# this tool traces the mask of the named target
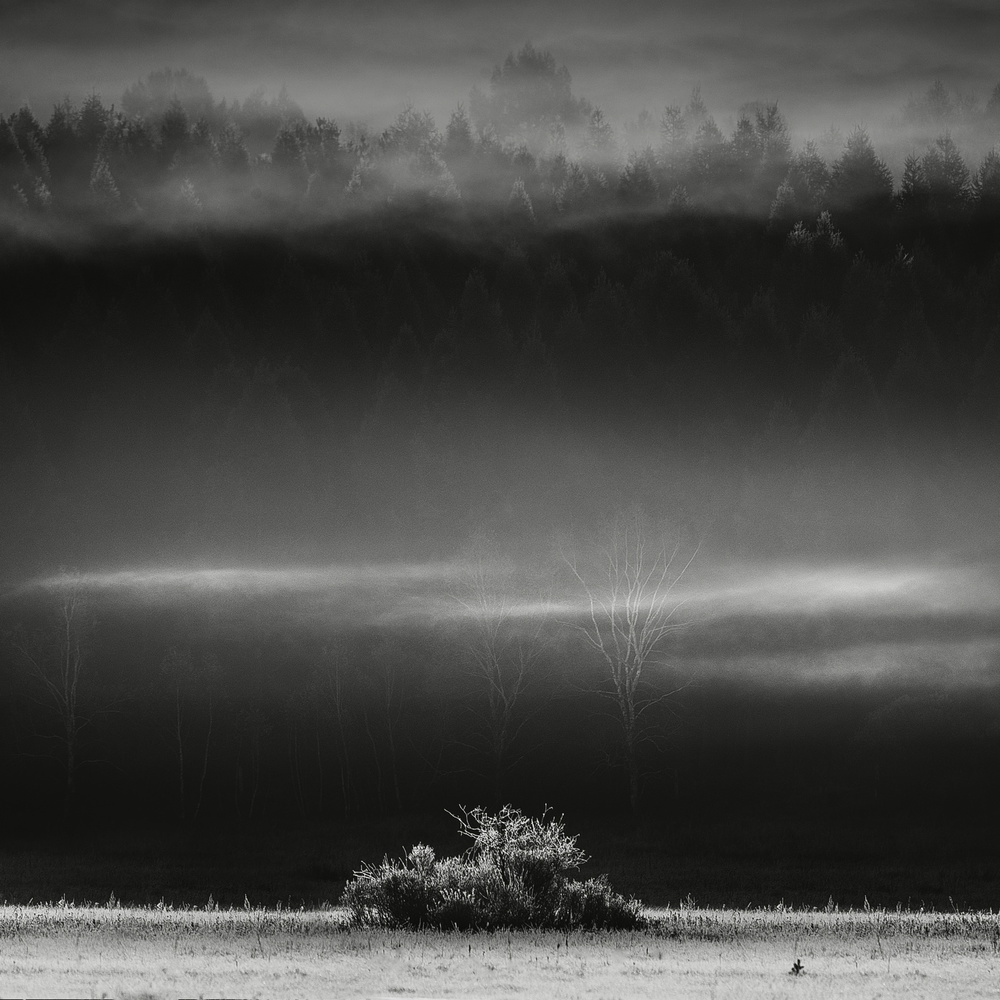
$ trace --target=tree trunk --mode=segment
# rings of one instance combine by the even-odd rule
[[[628,758],[630,810],[633,816],[637,816],[639,811],[639,771],[638,762],[634,748],[630,748]]]
[[[633,816],[637,816],[639,811],[640,770],[638,755],[638,738],[636,714],[634,705],[624,694],[619,705],[622,715],[625,757],[628,774],[630,811]]]
[[[63,808],[64,820],[69,821],[72,817],[75,806],[76,741],[76,732],[75,719],[70,715],[66,720],[66,781]]]
[[[493,804],[495,809],[499,810],[503,806],[504,780],[504,763],[502,753],[497,753],[494,762],[493,791]]]
[[[324,803],[324,776],[323,759],[321,745],[321,731],[318,721],[316,727],[316,749],[317,765],[318,787],[318,799],[317,814],[322,818]]]
[[[338,705],[338,727],[342,751],[341,766],[341,781],[344,812],[345,817],[349,816],[351,811],[351,780],[348,745],[343,725],[343,717]]]
[[[392,721],[390,717],[388,721],[388,737],[389,745],[395,808],[397,814],[401,814],[403,810],[400,784],[399,780],[398,765]]]
[[[185,800],[184,756],[183,748],[182,725],[179,684],[175,689],[176,725],[176,736],[178,756],[178,770],[179,794],[178,811],[181,824],[186,820]]]
[[[301,819],[305,819],[307,813],[301,773],[301,767],[299,754],[296,725],[293,721],[289,748],[297,803]]]
[[[383,787],[383,774],[379,751],[371,729],[367,708],[364,711],[364,717],[365,727],[372,749],[376,769],[377,787],[377,803],[379,812],[384,814],[385,810]]]
[[[208,731],[206,737],[202,771],[199,787],[199,794],[193,818],[197,819],[200,813],[203,801],[205,784],[209,759],[209,753],[213,722],[213,700],[210,693],[209,700],[209,720]]]

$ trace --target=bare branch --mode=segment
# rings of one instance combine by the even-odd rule
[[[689,624],[678,619],[686,600],[674,597],[675,589],[696,559],[701,543],[679,569],[680,540],[669,548],[664,538],[654,545],[638,514],[627,519],[620,519],[609,531],[607,542],[600,549],[601,568],[592,574],[581,569],[575,555],[560,554],[583,593],[585,610],[581,620],[566,622],[603,660],[611,688],[598,692],[615,702],[622,735],[622,747],[629,772],[632,807],[636,810],[640,775],[636,750],[647,739],[642,720],[651,708],[675,698],[688,684],[648,699],[641,695],[645,669],[663,648],[670,635]]]

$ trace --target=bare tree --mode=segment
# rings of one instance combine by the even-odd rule
[[[494,799],[498,805],[503,801],[506,773],[519,758],[512,757],[514,744],[529,717],[523,710],[523,696],[531,680],[533,668],[542,650],[541,634],[547,615],[547,604],[541,601],[528,606],[520,603],[516,575],[509,559],[502,558],[495,543],[480,540],[475,545],[475,555],[465,576],[463,589],[452,597],[463,611],[463,641],[471,657],[471,665],[485,692],[485,710],[480,717],[478,737],[490,760]]]
[[[89,611],[78,581],[74,579],[60,600],[49,626],[27,634],[19,627],[8,634],[8,640],[21,657],[45,693],[45,702],[58,714],[59,732],[50,737],[61,745],[65,772],[63,812],[66,819],[72,814],[75,798],[77,776],[81,765],[81,734],[97,714],[96,710],[83,711],[81,696],[81,685],[93,647],[93,639],[96,623]]]
[[[628,776],[630,806],[634,815],[639,810],[642,747],[655,739],[648,723],[651,710],[676,695],[682,687],[664,691],[650,682],[647,667],[660,660],[670,635],[689,624],[679,613],[684,603],[674,590],[695,559],[698,549],[685,559],[680,538],[671,541],[665,532],[652,533],[639,514],[619,518],[609,530],[606,543],[599,548],[598,558],[582,567],[575,555],[563,554],[563,558],[586,597],[580,620],[568,622],[602,658],[610,688],[602,688],[601,693],[613,701],[622,739],[621,747]]]

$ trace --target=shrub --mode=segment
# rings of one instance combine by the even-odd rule
[[[545,814],[539,819],[529,817],[508,804],[494,815],[479,807],[459,813],[460,832],[474,842],[463,855],[437,859],[431,847],[417,843],[403,860],[384,859],[379,865],[364,864],[345,888],[342,900],[355,923],[380,926],[473,929],[544,927],[553,928],[621,929],[638,927],[646,923],[638,902],[614,892],[604,876],[582,882],[569,878],[588,858],[565,831],[562,821]]]

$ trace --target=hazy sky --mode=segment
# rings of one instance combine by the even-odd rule
[[[248,0],[177,0],[168,4],[151,0],[6,0],[0,7],[0,98],[5,108],[29,98],[40,113],[62,94],[95,90],[116,101],[125,86],[157,68],[183,66],[207,78],[216,95],[240,97],[259,84],[275,92],[283,83],[309,114],[385,118],[410,101],[442,118],[509,51],[528,41],[551,50],[573,73],[575,91],[599,104],[614,118],[634,117],[644,106],[657,114],[667,102],[684,102],[696,83],[722,126],[728,123],[741,101],[777,99],[797,130],[819,132],[831,123],[876,125],[939,77],[951,91],[973,92],[985,99],[1000,75],[994,56],[1000,49],[1000,8],[988,0],[887,0],[867,4],[842,0],[666,0],[623,0],[617,3],[433,0],[393,0],[377,3],[348,0]]]

